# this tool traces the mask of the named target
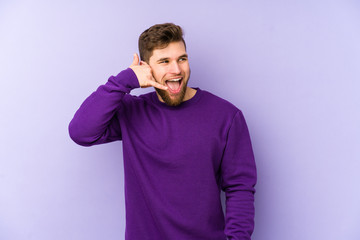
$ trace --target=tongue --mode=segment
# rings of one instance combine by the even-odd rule
[[[177,90],[178,89],[180,84],[179,85],[179,81],[167,81],[167,83],[168,87],[172,90]]]

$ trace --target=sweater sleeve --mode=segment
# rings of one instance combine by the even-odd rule
[[[254,197],[256,180],[257,178],[255,162],[248,130],[243,114],[239,110],[233,118],[228,134],[226,145],[221,164],[221,189],[225,192],[226,200],[226,217],[225,234],[229,240],[250,240],[254,227]]]
[[[106,84],[102,85],[85,100],[75,114],[69,125],[69,132],[71,139],[79,145],[88,146],[109,142],[117,140],[121,140],[121,130],[118,118],[123,108],[122,105],[122,100],[126,94],[130,93],[131,90],[139,87],[139,83],[135,74],[132,69],[129,68],[119,73],[117,76],[111,76],[108,80]]]

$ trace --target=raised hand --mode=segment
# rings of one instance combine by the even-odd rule
[[[169,89],[167,88],[169,87],[160,84],[155,80],[152,74],[152,70],[150,66],[145,62],[141,62],[141,64],[140,64],[139,57],[135,52],[134,57],[132,64],[128,67],[133,70],[136,75],[139,82],[140,87],[142,88],[153,87],[165,90]]]

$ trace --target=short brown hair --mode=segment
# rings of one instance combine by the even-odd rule
[[[183,42],[186,48],[185,42],[183,38],[183,32],[181,27],[172,23],[165,23],[163,24],[157,24],[152,26],[146,30],[140,35],[138,43],[139,51],[141,60],[142,60],[148,63],[154,49],[158,49],[165,48],[172,42],[176,42],[181,41]]]

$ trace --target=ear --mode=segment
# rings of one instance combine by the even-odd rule
[[[140,65],[150,65],[144,61],[140,61]]]

